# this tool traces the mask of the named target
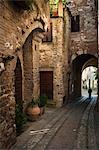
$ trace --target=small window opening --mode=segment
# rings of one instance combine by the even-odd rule
[[[44,37],[42,41],[43,42],[52,42],[52,23],[50,23],[50,27],[46,29],[48,30],[45,32],[44,33]]]
[[[79,15],[75,16],[72,16],[71,19],[71,32],[79,32],[80,30],[80,26],[79,22],[80,18],[79,20]]]
[[[36,43],[35,45],[35,51],[36,49]]]

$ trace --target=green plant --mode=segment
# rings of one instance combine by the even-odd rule
[[[32,100],[28,105],[26,109],[27,118],[31,121],[36,121],[38,118],[40,113],[40,109],[38,105],[38,99],[34,100],[36,99],[32,99]]]
[[[15,117],[16,129],[17,133],[20,133],[22,130],[24,126],[27,121],[26,115],[23,113],[22,108],[20,105],[16,104],[15,114],[16,116]]]
[[[48,97],[44,94],[40,96],[39,99],[39,107],[44,107],[47,103]]]
[[[34,107],[38,105],[39,101],[38,99],[34,100],[33,98],[32,100],[28,105],[28,107]]]

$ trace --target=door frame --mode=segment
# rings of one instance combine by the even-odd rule
[[[45,67],[41,67],[40,69],[39,67],[39,75],[40,77],[40,72],[43,71],[47,71],[45,72],[50,71],[52,71],[53,73],[53,92],[52,90],[53,94],[52,92],[53,99],[51,100],[54,100],[55,91],[54,90],[55,87],[54,86],[54,67],[48,67],[50,68]],[[39,80],[40,82],[40,79]]]

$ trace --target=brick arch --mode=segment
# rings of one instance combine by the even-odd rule
[[[33,86],[34,88],[33,79],[33,44],[32,42],[35,37],[35,36],[39,36],[41,32],[42,32],[44,31],[40,28],[35,28],[28,36],[25,41],[25,43],[24,43],[22,48],[23,52],[23,68],[24,84],[24,91],[23,89],[24,93],[23,91],[24,95],[24,107],[27,106],[28,102],[30,102],[32,100],[33,96]]]
[[[93,55],[87,54],[83,54],[78,56],[72,61],[72,82],[71,89],[72,87],[74,88],[70,90],[72,90],[72,97],[74,98],[82,96],[81,95],[81,76],[83,68],[85,68],[87,66],[88,60],[93,66],[93,61],[89,61],[91,60],[95,60],[96,62],[95,66],[96,65],[97,67],[98,63],[98,59]]]
[[[43,32],[44,30],[44,24],[43,24],[39,21],[35,21],[26,32],[23,38],[22,37],[21,46],[23,46],[26,40],[32,32],[38,29],[40,31],[38,32]]]
[[[18,55],[13,57],[15,58],[11,61],[11,71],[14,72],[16,67],[17,61],[19,58],[21,65],[21,69],[22,67],[22,57],[21,59],[20,55],[16,54]],[[22,70],[23,70],[23,69],[22,68]]]
[[[92,66],[97,68],[98,67],[97,64],[98,66],[97,60],[98,62],[98,59],[94,57],[94,58],[89,59],[83,66],[82,68],[82,72],[85,68]]]

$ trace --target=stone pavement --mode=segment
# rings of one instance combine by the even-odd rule
[[[42,116],[41,116],[39,120],[35,122],[30,122],[30,126],[27,131],[26,131],[19,136],[16,143],[11,149],[12,150],[72,150],[76,149],[75,150],[79,149],[80,150],[87,150],[90,142],[90,146],[91,144],[90,150],[96,150],[95,139],[93,124],[93,115],[93,110],[95,103],[95,101],[92,101],[88,100],[85,102],[86,99],[82,98],[80,101],[69,104],[67,106],[60,108],[46,108],[46,113]],[[91,127],[89,123],[89,122],[92,123]],[[89,114],[91,114],[90,116],[89,118]],[[84,143],[84,145],[81,144]],[[91,112],[92,112],[92,113],[88,113]],[[81,140],[84,139],[83,141]]]
[[[99,112],[94,111],[96,112],[94,112],[95,124],[95,129],[96,139],[97,149],[99,150]]]
[[[30,149],[31,144],[33,148],[40,140],[44,135],[55,122],[59,120],[64,112],[62,108],[56,109],[58,108],[46,108],[46,113],[42,116],[41,117],[38,121],[34,122],[30,122],[31,125],[30,125],[29,129],[22,134],[17,138],[17,142],[13,148],[11,149],[15,150]],[[57,118],[56,119],[57,114],[59,114]],[[36,132],[32,133],[34,132],[32,131],[38,131]]]

